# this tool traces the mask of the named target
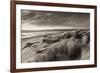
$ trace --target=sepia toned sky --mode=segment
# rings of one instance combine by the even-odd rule
[[[90,20],[90,16],[89,13],[78,13],[64,12],[52,12],[40,11],[26,10],[21,10],[21,18],[22,30],[41,30],[56,29],[67,29],[82,28],[89,28],[90,21],[89,23]]]

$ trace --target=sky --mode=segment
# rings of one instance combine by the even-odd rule
[[[70,12],[56,12],[50,11],[52,12],[48,11],[49,12],[45,11],[41,11],[27,10],[21,10],[21,20],[22,30],[45,30],[52,29],[50,30],[55,29],[67,29],[82,28],[89,28],[90,22],[89,23],[90,19],[90,14],[88,13],[76,13],[72,12],[74,13]]]

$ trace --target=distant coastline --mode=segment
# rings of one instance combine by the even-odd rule
[[[39,30],[21,30],[21,32],[40,32],[53,31],[66,31],[73,30],[71,31],[76,30],[91,30],[88,28],[76,28],[74,29],[51,29]]]

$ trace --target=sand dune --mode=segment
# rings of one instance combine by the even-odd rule
[[[21,59],[22,63],[35,62],[40,62],[55,61],[61,61],[76,60],[86,60],[90,58],[90,47],[89,45],[90,41],[90,37],[89,33],[90,34],[89,30],[78,30],[74,29],[76,30],[59,31],[49,31],[45,33],[44,31],[42,32],[40,32],[38,33],[43,35],[39,36],[41,35],[37,36],[34,36],[36,37],[32,36],[27,38],[22,38],[22,44]],[[34,32],[31,33],[34,34]]]

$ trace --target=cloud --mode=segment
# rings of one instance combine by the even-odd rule
[[[53,12],[41,11],[27,10],[22,10],[21,13],[22,23],[25,28],[26,24],[28,26],[34,25],[38,27],[40,26],[44,27],[42,26],[49,26],[47,27],[51,26],[49,27],[54,26],[62,26],[69,27],[67,26],[76,27],[89,27],[90,22],[88,21],[90,21],[90,17],[89,13],[78,13],[64,12]]]

